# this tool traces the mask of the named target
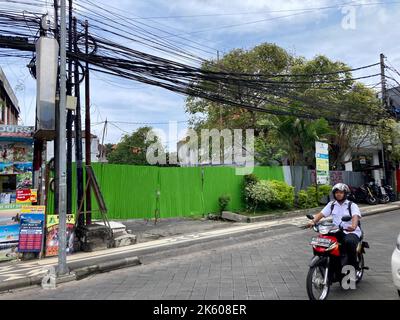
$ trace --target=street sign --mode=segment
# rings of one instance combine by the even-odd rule
[[[316,159],[316,180],[317,184],[329,184],[329,157],[328,144],[326,143],[316,141],[315,143],[316,151],[315,155]]]

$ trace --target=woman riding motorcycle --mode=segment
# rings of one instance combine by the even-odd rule
[[[358,269],[357,256],[357,247],[362,237],[362,232],[360,225],[361,214],[358,205],[348,200],[347,197],[350,191],[349,187],[343,183],[337,183],[332,189],[332,193],[335,200],[328,203],[322,211],[314,216],[314,218],[308,225],[309,228],[313,227],[319,221],[323,218],[332,215],[334,224],[343,227],[343,232],[338,239],[344,250],[345,254],[343,257],[342,266],[347,265],[352,265],[356,269]],[[350,216],[353,218],[348,222],[342,222],[342,216]]]

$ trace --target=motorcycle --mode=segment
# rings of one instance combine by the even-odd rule
[[[323,300],[327,299],[331,285],[336,282],[341,282],[344,276],[342,273],[342,261],[343,255],[341,251],[341,245],[338,239],[338,233],[343,231],[341,224],[339,227],[332,223],[327,222],[323,222],[318,224],[314,225],[313,230],[319,233],[319,237],[312,237],[310,244],[312,244],[314,256],[310,262],[309,269],[306,281],[307,293],[310,300]],[[365,270],[370,269],[364,265],[364,260],[365,248],[369,248],[369,244],[361,239],[357,248],[357,259],[358,267],[356,271],[355,278],[356,284],[361,281]],[[351,216],[346,216],[342,218],[342,222],[347,222],[351,220]],[[307,215],[307,219],[313,219],[313,215]]]
[[[396,194],[393,189],[392,186],[388,185],[386,185],[382,187],[386,190],[385,191],[389,198],[390,202],[392,202],[396,201]]]
[[[371,205],[374,205],[378,203],[378,199],[376,195],[374,193],[372,187],[368,184],[364,184],[358,188],[352,187],[350,185],[350,192],[348,196],[348,199],[356,203],[360,203],[365,202]]]
[[[390,200],[390,199],[386,192],[385,188],[380,186],[374,182],[370,182],[369,185],[371,188],[373,192],[373,193],[378,200],[379,203],[384,204],[388,203]]]

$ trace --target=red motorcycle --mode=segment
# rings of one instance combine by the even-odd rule
[[[313,229],[320,234],[316,237],[313,237],[310,243],[313,248],[314,256],[310,263],[306,283],[307,293],[310,300],[323,300],[327,299],[331,285],[336,282],[341,282],[345,274],[342,273],[342,261],[343,255],[341,251],[340,235],[343,231],[342,227],[329,222],[323,222],[318,224],[314,225]],[[357,248],[357,259],[358,267],[356,271],[356,283],[360,282],[363,276],[364,270],[370,269],[364,265],[364,260],[365,248],[369,248],[369,244],[361,240]],[[342,222],[347,222],[351,220],[351,216],[346,216],[342,218]],[[306,217],[312,221],[313,217],[311,214]]]

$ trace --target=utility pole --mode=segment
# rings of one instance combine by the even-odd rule
[[[58,198],[57,207],[57,212],[59,216],[59,239],[58,262],[58,275],[64,275],[68,273],[68,268],[66,260],[66,179],[66,149],[65,142],[66,120],[66,0],[60,0],[60,75],[59,80],[60,84],[59,99],[59,107],[55,109],[57,114],[56,121],[56,142],[58,146],[55,156],[55,161],[57,170],[56,175],[58,178],[55,184],[56,194]]]
[[[58,128],[59,116],[59,112],[58,112],[60,101],[56,96],[60,97],[60,83],[59,79],[56,83],[56,95],[55,108],[56,106],[55,115],[55,124],[56,136],[54,140],[54,168],[56,173],[59,173],[59,163],[56,159],[56,157],[59,153],[58,147],[59,147],[57,136]],[[59,8],[58,4],[58,0],[54,0],[54,6],[55,28],[55,38],[60,44],[59,16],[58,12]],[[54,197],[54,211],[57,215],[59,208],[59,189],[55,186],[59,186],[59,176],[56,174],[54,180],[55,180]],[[58,75],[60,71],[60,67],[58,67]],[[60,49],[61,52],[61,46]]]
[[[222,119],[222,106],[220,106],[219,109],[219,119],[220,129],[221,131],[223,126]],[[220,60],[219,57],[219,50],[217,50],[217,60],[218,64]],[[220,93],[220,83],[218,83],[218,96]]]
[[[90,127],[91,123],[90,116],[90,93],[89,70],[89,65],[86,61],[85,70],[85,162],[86,166],[91,166],[91,132]],[[90,183],[87,183],[90,178],[86,174],[86,182],[87,187],[86,194],[86,223],[87,225],[91,224],[91,188]],[[88,55],[89,53],[89,46],[88,23],[86,19],[84,24],[85,30],[85,54]]]
[[[66,177],[67,185],[67,213],[70,214],[72,213],[72,133],[73,117],[72,110],[68,109],[67,112],[67,125],[66,123],[67,131],[67,179]],[[68,0],[68,7],[69,11],[68,20],[69,18],[68,27],[68,49],[71,54],[73,50],[73,30],[72,7],[72,0]],[[72,88],[73,70],[72,59],[71,56],[68,60],[68,72],[67,91],[67,95],[72,96]]]
[[[380,56],[381,79],[382,100],[382,106],[387,112],[388,110],[387,97],[386,84],[385,69],[385,65],[384,61],[385,57],[383,53],[381,53]],[[390,183],[387,181],[388,175],[387,177],[386,165],[387,161],[386,156],[386,151],[383,144],[382,145],[382,152],[383,172],[383,176],[384,184]]]
[[[77,101],[76,107],[75,122],[75,157],[77,173],[77,208],[79,208],[81,204],[83,197],[83,179],[82,156],[82,143],[81,120],[80,93],[79,67],[79,62],[76,58],[74,68],[74,74],[75,94]],[[78,40],[77,27],[77,19],[73,16],[74,40],[74,52],[77,53],[79,52],[77,41]],[[78,226],[83,226],[85,221],[84,220],[84,215],[79,213],[78,222]]]

